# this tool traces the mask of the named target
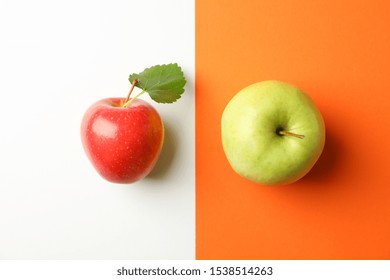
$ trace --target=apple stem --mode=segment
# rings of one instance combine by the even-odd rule
[[[306,136],[303,135],[297,134],[291,132],[285,131],[278,131],[278,134],[281,135],[287,135],[296,137],[302,139]]]
[[[131,94],[134,89],[135,86],[138,81],[138,79],[134,79],[131,85],[131,87],[126,98],[124,102],[125,105],[130,99]]]
[[[125,103],[124,103],[123,107],[128,107],[134,100],[146,92],[144,90],[142,91],[138,94],[129,100]]]
[[[130,98],[131,94],[132,93],[134,88],[138,81],[138,79],[134,79],[131,85],[131,87],[127,96],[122,105],[123,108],[125,108],[129,106],[133,100],[134,100],[144,93],[146,92],[143,90],[138,94],[134,97],[132,98]]]

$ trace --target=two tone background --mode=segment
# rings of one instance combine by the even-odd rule
[[[0,93],[2,102],[0,112],[0,259],[390,259],[389,121],[390,23],[388,16],[390,5],[385,1],[253,1],[191,0],[143,1],[25,1],[19,0],[0,3]],[[256,185],[236,175],[225,160],[220,140],[220,119],[223,109],[234,94],[248,84],[267,79],[277,79],[295,84],[308,92],[323,114],[327,129],[327,142],[322,156],[312,171],[303,179],[289,186],[271,188]],[[168,105],[155,104],[165,122],[167,133],[162,155],[154,171],[143,181],[127,186],[108,183],[97,175],[82,150],[79,134],[81,118],[89,105],[101,98],[126,95],[129,88],[128,75],[153,65],[174,62],[182,66],[187,78],[186,92],[178,102]]]

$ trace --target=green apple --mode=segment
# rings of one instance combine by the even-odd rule
[[[230,164],[237,173],[245,178],[262,185],[283,185],[297,181],[309,172],[321,155],[325,142],[325,126],[321,114],[309,96],[294,85],[278,81],[263,81],[244,88],[233,97],[224,110],[221,122],[221,132],[223,149]]]

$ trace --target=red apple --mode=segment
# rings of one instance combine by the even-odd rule
[[[88,109],[83,118],[81,128],[81,136],[84,149],[88,157],[99,174],[108,181],[119,183],[132,183],[141,179],[148,175],[156,163],[163,145],[164,135],[163,123],[157,111],[145,101],[137,98],[147,92],[153,101],[160,103],[172,103],[179,99],[184,91],[186,80],[180,66],[176,63],[161,65],[156,65],[146,69],[140,73],[134,73],[129,76],[131,87],[126,98],[109,98],[98,101]],[[131,95],[135,87],[143,90],[131,99]]]
[[[148,175],[153,168],[158,159],[163,144],[164,134],[164,130],[163,123],[157,111],[149,104],[145,101],[137,98],[131,101],[128,106],[122,106],[126,102],[125,98],[107,98],[94,103],[86,112],[83,118],[81,128],[81,138],[84,149],[89,159],[95,168],[102,177],[111,182],[120,183],[132,183],[141,179]]]

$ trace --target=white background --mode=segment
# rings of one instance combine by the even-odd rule
[[[0,4],[0,227],[0,259],[195,259],[195,218],[194,63],[194,0],[152,0],[124,1],[106,0],[96,1],[88,0],[54,1],[45,0],[27,1],[0,1]],[[166,127],[166,139],[160,159],[150,176],[132,185],[119,185],[104,181],[95,171],[86,157],[81,145],[79,130],[83,114],[90,105],[101,98],[126,96],[130,86],[128,76],[154,64],[177,62],[183,69],[187,80],[186,93],[174,104],[156,104],[146,96],[141,97],[151,102],[160,113]]]

